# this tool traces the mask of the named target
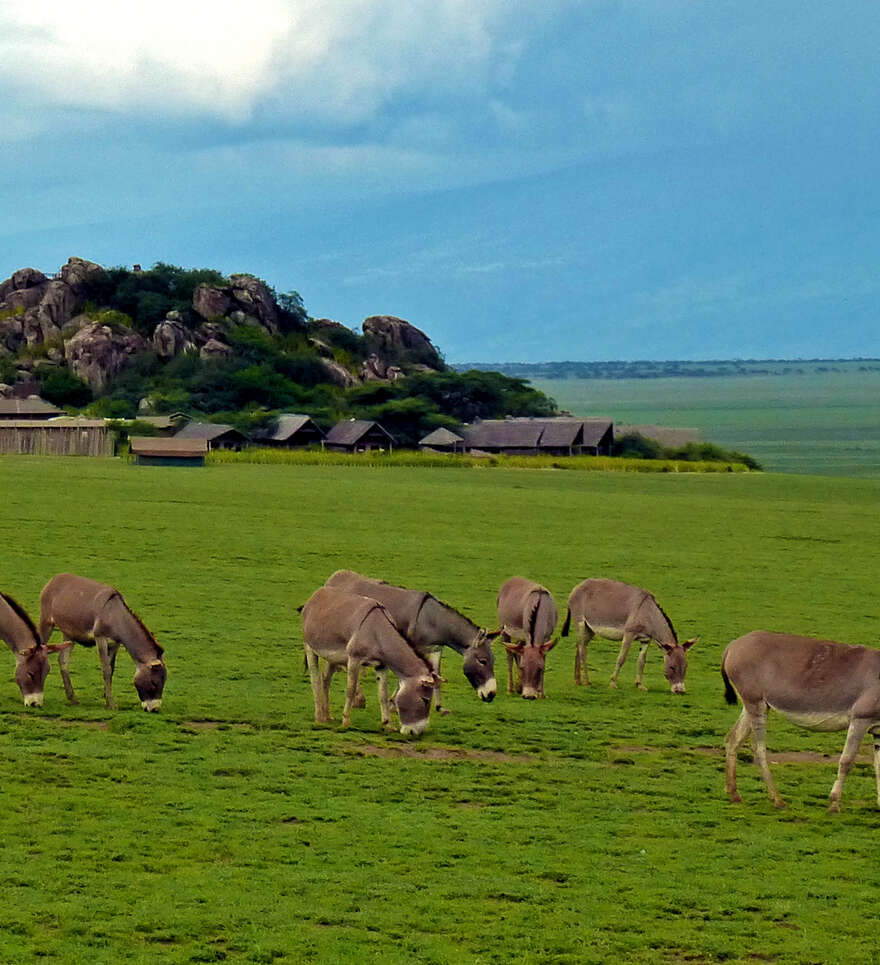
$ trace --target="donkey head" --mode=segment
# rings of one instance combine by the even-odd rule
[[[507,650],[513,654],[520,672],[522,687],[522,696],[527,699],[533,699],[544,696],[544,675],[546,654],[556,645],[558,639],[552,639],[541,644],[537,644],[520,641],[516,642],[504,643]]]
[[[407,678],[401,681],[394,700],[400,720],[400,733],[406,736],[417,736],[423,733],[428,724],[429,713],[435,687],[439,685],[440,679],[436,674],[426,671],[423,676]]]
[[[17,660],[15,678],[22,695],[24,706],[29,707],[42,707],[44,695],[44,685],[46,677],[50,671],[48,654],[61,651],[74,645],[70,640],[64,643],[45,646],[36,643],[31,647],[16,654]]]
[[[687,668],[687,651],[696,643],[698,638],[693,638],[681,644],[676,644],[663,643],[659,645],[664,652],[664,674],[669,682],[672,694],[684,694],[686,689],[684,680]]]
[[[134,684],[140,698],[142,707],[146,712],[157,711],[161,708],[162,696],[167,674],[166,667],[161,659],[154,659],[147,662],[138,664],[134,679]]]
[[[462,670],[471,685],[481,699],[488,702],[493,700],[497,691],[497,687],[494,675],[494,657],[491,647],[491,640],[499,635],[500,630],[491,633],[482,628],[463,654]]]

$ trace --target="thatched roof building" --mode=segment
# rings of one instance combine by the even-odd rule
[[[465,436],[465,450],[472,452],[524,454],[573,455],[579,454],[610,455],[614,436],[614,427],[612,421],[597,419],[579,419],[563,417],[546,419],[530,418],[510,418],[502,420],[485,420],[475,423],[467,429]]]
[[[334,451],[345,451],[350,452],[367,451],[375,449],[392,449],[394,440],[392,436],[378,423],[373,421],[352,419],[339,422],[328,432],[324,442],[326,449]]]
[[[173,438],[195,440],[200,439],[206,441],[208,449],[231,449],[238,450],[248,444],[248,439],[244,434],[230,425],[215,423],[191,422],[182,428]]]
[[[291,448],[320,444],[324,439],[324,433],[320,428],[308,415],[285,413],[279,416],[275,428],[267,433],[259,435],[256,440],[259,444],[276,447]]]
[[[464,441],[463,437],[445,427],[439,427],[419,440],[419,445],[422,450],[447,453],[464,451]]]
[[[130,437],[130,447],[137,465],[170,466],[203,466],[209,443],[204,439],[183,439],[179,437],[141,437]]]

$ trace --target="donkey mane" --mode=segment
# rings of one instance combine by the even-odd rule
[[[534,597],[534,601],[531,605],[528,617],[526,630],[528,635],[528,639],[534,642],[534,634],[538,613],[542,599],[540,593],[534,593],[529,595]]]
[[[425,601],[432,600],[446,610],[450,611],[457,616],[463,619],[476,630],[480,628],[468,617],[451,605],[439,599],[429,592],[425,592]]]
[[[138,615],[123,601],[123,605],[129,614],[141,628],[152,643],[156,648],[158,656],[162,657],[164,653],[164,649],[155,638],[153,634]]]
[[[25,624],[31,632],[40,646],[40,639],[36,627],[28,613],[24,609],[17,601],[6,593],[0,592],[0,596],[10,607],[13,611]]]
[[[670,618],[660,605],[652,594],[651,597],[663,617],[666,621],[677,644],[678,641],[678,636],[674,626]]]

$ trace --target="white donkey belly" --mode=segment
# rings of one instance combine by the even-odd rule
[[[849,711],[792,711],[775,708],[784,717],[792,723],[806,729],[818,731],[838,731],[848,729],[851,719]]]
[[[591,623],[587,620],[587,624],[591,631],[596,635],[609,640],[619,641],[623,639],[624,633],[622,628],[615,626],[605,626]]]

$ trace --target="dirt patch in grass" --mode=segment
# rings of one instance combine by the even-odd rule
[[[181,722],[181,727],[186,730],[198,733],[222,728],[240,731],[250,731],[254,729],[252,724],[218,720],[189,720]]]
[[[774,752],[768,750],[768,762],[772,764],[803,763],[836,764],[839,759],[839,754],[831,755],[818,752],[804,751],[784,751]],[[620,745],[611,749],[616,753],[644,754],[653,753],[658,753],[664,750],[673,750],[669,748],[653,747],[642,745]],[[700,745],[686,747],[681,749],[716,757],[723,757],[725,753],[723,745],[719,747]],[[861,763],[871,763],[873,759],[872,754],[862,753],[857,756],[856,760]],[[743,749],[747,754],[750,748]]]
[[[352,745],[343,748],[344,753],[354,755],[373,756],[387,758],[409,758],[423,760],[448,761],[466,760],[487,763],[511,763],[534,764],[540,759],[534,755],[516,755],[503,752],[432,746],[424,748],[407,744],[381,746],[370,744]]]
[[[49,715],[41,715],[39,719],[53,722],[65,727],[79,727],[88,729],[107,730],[109,727],[109,721],[103,720],[80,720]]]

